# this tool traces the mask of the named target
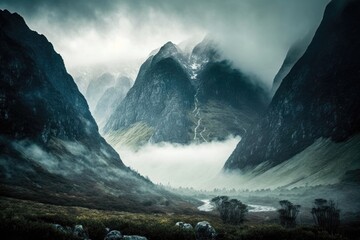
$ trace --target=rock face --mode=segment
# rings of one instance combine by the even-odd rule
[[[254,78],[246,75],[235,69],[226,61],[221,61],[215,45],[207,40],[199,44],[194,48],[190,57],[185,54],[173,43],[169,42],[162,47],[142,65],[134,85],[104,127],[106,135],[116,131],[123,136],[125,131],[133,130],[137,126],[147,126],[147,131],[151,134],[145,134],[150,142],[163,142],[186,143],[193,141],[209,141],[215,139],[225,139],[229,134],[238,135],[243,134],[248,126],[254,121],[265,108],[268,98],[263,88],[253,83]]]
[[[308,33],[308,35],[293,44],[288,51],[283,63],[280,69],[276,75],[273,81],[273,85],[271,91],[272,95],[274,95],[276,91],[279,87],[282,81],[287,75],[295,64],[301,57],[305,52],[309,44],[312,39],[312,35]]]
[[[141,198],[142,194],[153,199],[155,203],[160,199],[173,196],[155,187],[152,183],[126,167],[117,154],[98,133],[98,128],[89,111],[88,106],[84,98],[80,93],[71,76],[67,73],[62,59],[45,37],[29,29],[22,18],[16,13],[12,14],[6,10],[0,12],[0,160],[0,186],[2,194],[9,196],[24,198],[61,204],[70,204],[101,208],[124,209],[135,211],[145,210]],[[174,203],[180,200],[174,196]]]
[[[189,112],[192,106],[194,91],[187,74],[181,63],[181,56],[176,46],[169,42],[162,47],[156,55],[150,57],[141,67],[137,78],[134,85],[109,120],[105,127],[105,131],[114,130],[130,127],[133,123],[143,122],[155,130],[151,138],[152,141],[157,142],[164,141],[185,143],[188,139],[188,134],[191,130],[190,125],[190,120],[186,113]]]
[[[252,130],[248,132],[227,161],[224,167],[227,170],[244,170],[253,168],[262,163],[266,163],[268,167],[276,165],[292,157],[312,144],[319,138],[329,138],[336,142],[344,141],[358,133],[360,129],[360,87],[359,76],[360,61],[358,57],[360,53],[360,32],[358,27],[360,23],[360,2],[351,0],[333,0],[327,7],[322,21],[312,41],[304,54],[294,66],[282,82],[274,97],[264,118],[253,126]]]

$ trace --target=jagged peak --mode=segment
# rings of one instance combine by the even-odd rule
[[[215,60],[220,58],[220,55],[218,51],[218,46],[216,42],[212,39],[210,37],[206,36],[203,40],[194,47],[192,52],[191,56],[197,58],[206,58],[209,60]]]
[[[183,58],[182,52],[181,51],[175,44],[170,41],[167,42],[167,43],[163,45],[160,49],[154,56],[152,60],[152,64],[154,64],[160,61],[161,59],[173,57],[172,58],[182,61],[179,59]]]

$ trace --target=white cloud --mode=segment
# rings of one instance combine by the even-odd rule
[[[174,187],[186,187],[203,188],[205,183],[219,174],[226,160],[235,148],[240,139],[239,137],[231,137],[225,141],[219,142],[214,141],[207,143],[184,145],[172,144],[168,143],[162,144],[148,144],[137,151],[127,149],[120,147],[118,151],[124,163],[137,171],[141,174],[148,177],[155,183],[160,183],[165,185],[169,184]]]

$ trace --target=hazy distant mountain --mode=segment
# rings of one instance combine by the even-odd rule
[[[71,76],[67,73],[62,59],[45,37],[29,29],[22,18],[16,13],[12,14],[5,10],[0,12],[0,165],[0,181],[1,195],[37,200],[60,204],[80,205],[100,208],[129,210],[134,211],[166,210],[176,211],[177,203],[185,204],[180,199],[160,189],[147,180],[131,170],[124,165],[117,154],[98,133],[98,128],[89,111],[88,106],[84,98],[80,93]],[[151,206],[142,202],[151,202]]]
[[[93,114],[95,111],[96,106],[99,100],[107,89],[115,85],[115,76],[109,73],[104,73],[99,76],[97,76],[90,80],[86,91],[85,97],[89,105],[90,109],[90,110]]]
[[[148,141],[161,142],[188,143],[192,141],[207,141],[226,138],[229,134],[238,135],[243,134],[249,126],[265,108],[268,100],[267,94],[256,82],[255,77],[245,75],[239,70],[232,68],[231,64],[226,61],[221,60],[215,44],[208,40],[204,40],[193,49],[190,57],[182,52],[177,46],[170,42],[166,43],[159,51],[154,52],[141,67],[134,85],[109,120],[105,127],[105,132],[108,140],[115,144],[119,143],[134,144],[143,143]]]
[[[247,170],[256,168],[257,174],[263,169],[269,169],[274,166],[284,165],[282,169],[288,169],[286,176],[292,176],[289,171],[295,174],[296,170],[306,167],[308,171],[301,170],[297,173],[298,179],[292,179],[296,182],[312,177],[313,179],[332,176],[323,174],[324,170],[328,174],[343,169],[338,175],[352,169],[360,168],[360,154],[358,133],[360,129],[360,71],[360,59],[360,33],[359,29],[360,21],[360,2],[351,0],[333,0],[327,7],[322,21],[312,41],[306,51],[283,80],[272,101],[263,119],[253,126],[252,130],[247,133],[227,161],[224,168],[228,170]],[[284,176],[285,173],[273,172],[274,176]],[[300,168],[293,164],[303,163]],[[312,169],[317,169],[322,172],[312,172]],[[314,159],[315,155],[319,159]]]
[[[100,98],[97,103],[93,115],[101,129],[107,121],[110,116],[125,97],[127,93],[132,86],[133,82],[130,78],[123,76],[119,76],[115,81],[115,85],[108,88],[106,90]]]

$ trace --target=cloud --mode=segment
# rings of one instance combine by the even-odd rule
[[[225,141],[219,142],[215,141],[207,143],[184,145],[172,144],[168,143],[162,144],[148,144],[137,151],[130,150],[123,147],[117,149],[124,163],[141,174],[148,177],[155,183],[160,183],[164,185],[170,185],[174,187],[186,187],[203,188],[208,181],[218,175],[227,159],[235,148],[240,139],[239,137],[231,137]]]
[[[57,1],[43,0],[3,0],[0,7],[19,12],[33,29],[45,34],[64,58],[67,66],[74,68],[82,65],[86,65],[115,62],[119,65],[132,61],[137,61],[139,65],[146,58],[150,51],[159,47],[169,40],[178,43],[194,36],[202,36],[208,34],[217,40],[225,57],[233,61],[235,66],[249,72],[256,74],[266,83],[270,85],[273,78],[279,68],[288,49],[292,43],[310,32],[314,32],[320,21],[325,7],[329,0],[245,0],[241,1],[235,0],[222,1],[216,0],[204,0],[198,1],[184,0],[174,1],[154,0],[150,1],[142,0],[101,1],[89,0],[72,1],[68,0]]]

